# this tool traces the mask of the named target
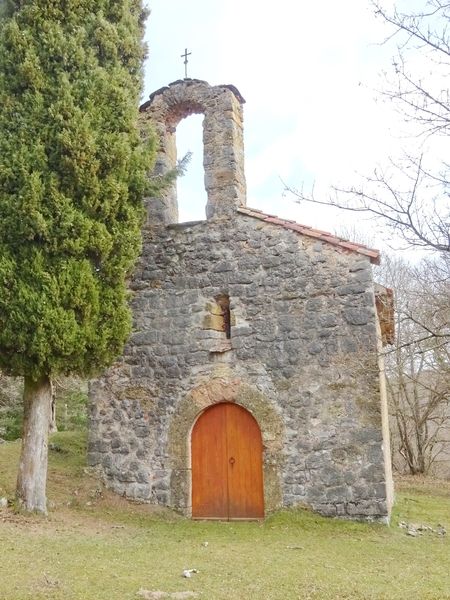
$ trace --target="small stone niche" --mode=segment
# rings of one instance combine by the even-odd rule
[[[221,310],[221,330],[225,333],[226,339],[231,339],[231,323],[230,304],[230,300],[228,295],[224,294],[220,294],[215,298],[217,305]]]
[[[218,333],[214,337],[213,342],[210,348],[210,352],[224,352],[231,349],[231,326],[235,324],[235,320],[230,309],[230,299],[228,294],[222,293],[216,296],[213,301],[209,302],[206,307],[206,314],[203,323],[203,329],[210,330]]]

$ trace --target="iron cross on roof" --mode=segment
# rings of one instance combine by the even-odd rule
[[[187,48],[185,48],[185,51],[183,55],[180,56],[183,58],[184,58],[185,72],[185,78],[187,78],[187,72],[188,58],[186,58],[192,54],[192,53],[187,51]]]

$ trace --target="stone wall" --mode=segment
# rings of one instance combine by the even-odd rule
[[[189,432],[200,410],[223,399],[239,402],[255,415],[263,435],[266,512],[278,507],[305,504],[325,515],[385,519],[388,514],[383,449],[374,292],[369,259],[354,252],[347,253],[284,228],[237,213],[226,213],[209,221],[179,225],[147,227],[144,231],[143,253],[131,285],[133,293],[134,330],[122,360],[103,377],[91,383],[89,462],[99,469],[109,486],[122,495],[176,507],[189,514],[190,498]],[[230,300],[230,339],[211,316],[216,313],[217,299],[225,294]]]

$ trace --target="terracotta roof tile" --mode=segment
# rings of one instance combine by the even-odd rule
[[[260,210],[247,207],[241,207],[237,209],[239,213],[256,218],[268,223],[281,226],[288,230],[292,230],[309,237],[315,238],[347,251],[356,252],[365,256],[369,257],[371,262],[378,265],[380,261],[380,254],[378,250],[369,248],[361,244],[342,239],[330,233],[297,223],[291,220],[282,219],[274,215],[265,214]]]

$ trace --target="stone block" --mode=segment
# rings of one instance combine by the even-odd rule
[[[371,269],[367,268],[363,270],[358,270],[354,275],[354,280],[361,283],[366,284],[372,281],[372,276]]]
[[[335,314],[330,313],[328,314],[322,314],[318,316],[318,323],[320,327],[329,328],[333,328],[337,326],[338,322],[337,317]]]
[[[335,504],[329,503],[331,504],[325,503],[321,503],[319,504],[314,504],[313,507],[315,511],[324,516],[331,517],[335,517],[337,513],[337,508]]]
[[[149,427],[145,425],[139,425],[134,428],[135,435],[139,438],[144,438],[148,436],[149,434]]]
[[[95,466],[100,465],[102,462],[103,455],[91,449],[88,453],[87,458],[87,462],[88,466],[92,467]]]
[[[349,271],[352,273],[368,269],[370,266],[369,261],[366,259],[361,259],[363,260],[358,260],[356,261],[350,266]]]
[[[253,328],[250,326],[240,326],[236,325],[238,326],[232,326],[231,329],[231,336],[235,341],[236,337],[242,336],[247,337],[253,334]]]
[[[325,491],[325,495],[326,499],[334,504],[334,505],[345,502],[352,499],[352,496],[347,485],[335,485],[331,487],[327,487]]]
[[[347,322],[351,325],[363,325],[367,324],[369,320],[371,315],[369,310],[365,308],[345,308],[344,311],[344,317]]]
[[[220,332],[224,332],[224,319],[222,314],[219,315],[210,313],[205,315],[203,321],[202,325],[203,329],[209,329],[214,330]]]
[[[343,285],[336,287],[336,291],[339,296],[344,296],[348,295],[361,294],[366,291],[366,285],[359,283],[351,283],[349,284]]]
[[[318,341],[312,341],[312,342],[308,344],[307,349],[308,353],[314,355],[321,353],[323,351],[324,347],[323,343],[322,343]]]

